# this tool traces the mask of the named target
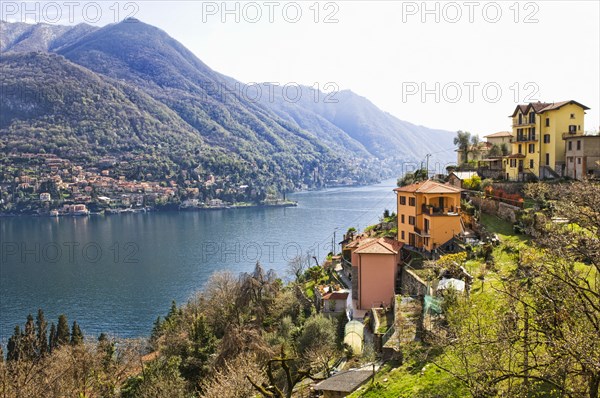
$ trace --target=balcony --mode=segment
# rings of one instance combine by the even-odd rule
[[[520,124],[517,120],[517,122],[513,122],[512,127],[526,127],[535,126],[536,124],[536,122],[531,122],[523,120]]]
[[[518,136],[517,135],[516,142],[537,142],[537,138],[538,138],[536,134],[532,134],[528,135]]]
[[[460,210],[459,206],[455,208],[454,206],[442,208],[443,207],[436,207],[431,205],[427,205],[423,204],[422,207],[422,212],[424,215],[435,216],[456,216]]]
[[[423,237],[430,237],[430,233],[429,230],[426,230],[424,231],[419,228],[415,226],[414,229],[416,235]]]
[[[579,135],[577,131],[570,131],[568,132],[562,133],[562,139],[566,139],[570,137],[574,137],[580,135],[582,135],[580,132]]]

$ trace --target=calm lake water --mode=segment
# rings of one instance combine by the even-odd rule
[[[340,188],[289,195],[300,204],[292,208],[261,208],[80,217],[42,218],[34,217],[0,218],[0,342],[5,343],[17,323],[24,324],[28,313],[36,314],[38,308],[45,310],[46,318],[55,322],[60,313],[65,313],[70,321],[77,320],[86,334],[105,332],[118,337],[135,337],[148,335],[157,316],[166,314],[173,299],[180,303],[185,302],[195,291],[200,290],[214,271],[229,270],[235,273],[251,271],[257,261],[284,277],[287,261],[296,255],[310,251],[321,261],[330,250],[334,231],[338,242],[349,227],[362,228],[377,221],[384,209],[395,209],[394,181],[389,180],[377,185],[357,188]]]

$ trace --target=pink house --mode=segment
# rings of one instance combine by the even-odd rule
[[[395,293],[395,283],[401,261],[400,251],[402,243],[390,238],[380,238],[376,239],[364,239],[352,253],[353,277],[353,299],[355,299],[357,308],[363,310],[368,310],[374,307],[387,306],[391,306]],[[355,288],[358,294],[354,293]]]

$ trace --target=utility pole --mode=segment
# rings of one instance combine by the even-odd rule
[[[332,248],[331,253],[332,251],[332,256],[336,255],[335,254],[335,246],[336,234],[337,228],[335,228],[333,233],[332,244]]]
[[[429,159],[432,155],[431,154],[427,154],[426,157],[426,165],[427,165],[426,167],[427,179],[429,179]]]

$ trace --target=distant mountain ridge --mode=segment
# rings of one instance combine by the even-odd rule
[[[156,156],[165,156],[174,167],[186,170],[200,166],[201,170],[218,174],[234,173],[241,183],[254,179],[281,189],[292,189],[303,184],[318,185],[316,178],[333,180],[341,176],[363,183],[393,174],[400,161],[420,161],[425,154],[435,152],[445,161],[450,158],[453,134],[413,125],[380,110],[368,100],[349,91],[335,93],[336,104],[313,100],[307,95],[295,104],[284,100],[278,88],[272,101],[266,101],[266,95],[255,101],[235,92],[236,80],[214,71],[178,42],[159,29],[135,20],[128,20],[99,28],[83,24],[70,27],[40,24],[0,23],[1,63],[3,72],[10,70],[2,84],[5,92],[21,92],[42,87],[53,62],[65,71],[70,62],[90,70],[85,79],[98,79],[127,98],[134,105],[143,100],[144,106],[139,115],[174,125],[173,134],[181,134],[184,138],[170,148],[176,157],[160,151]],[[4,115],[0,119],[0,138],[6,141],[5,146],[22,145],[19,129],[33,131],[40,122],[36,104],[18,104],[19,98],[8,95],[0,102]],[[58,122],[48,114],[43,115],[45,129],[52,130],[53,126],[62,132],[67,127],[77,130],[86,121],[60,108],[66,101],[56,101],[57,96],[48,96],[45,105],[55,115],[66,114],[75,119],[68,123]],[[66,74],[59,74],[59,78],[69,80],[72,93],[64,93],[68,97],[87,98]],[[117,135],[113,146],[126,153],[128,138]],[[141,153],[148,149],[145,145],[157,146],[160,127],[151,141],[132,149]],[[48,135],[46,145],[64,155],[64,146],[55,145],[52,135]],[[27,55],[32,51],[56,53],[65,58]],[[86,155],[92,158],[101,154],[90,146]],[[29,87],[18,68],[29,71]],[[26,69],[36,62],[43,64],[44,68]],[[226,94],[215,92],[215,88],[225,89]],[[109,135],[108,129],[97,134]],[[325,99],[326,93],[320,93],[319,98]]]

